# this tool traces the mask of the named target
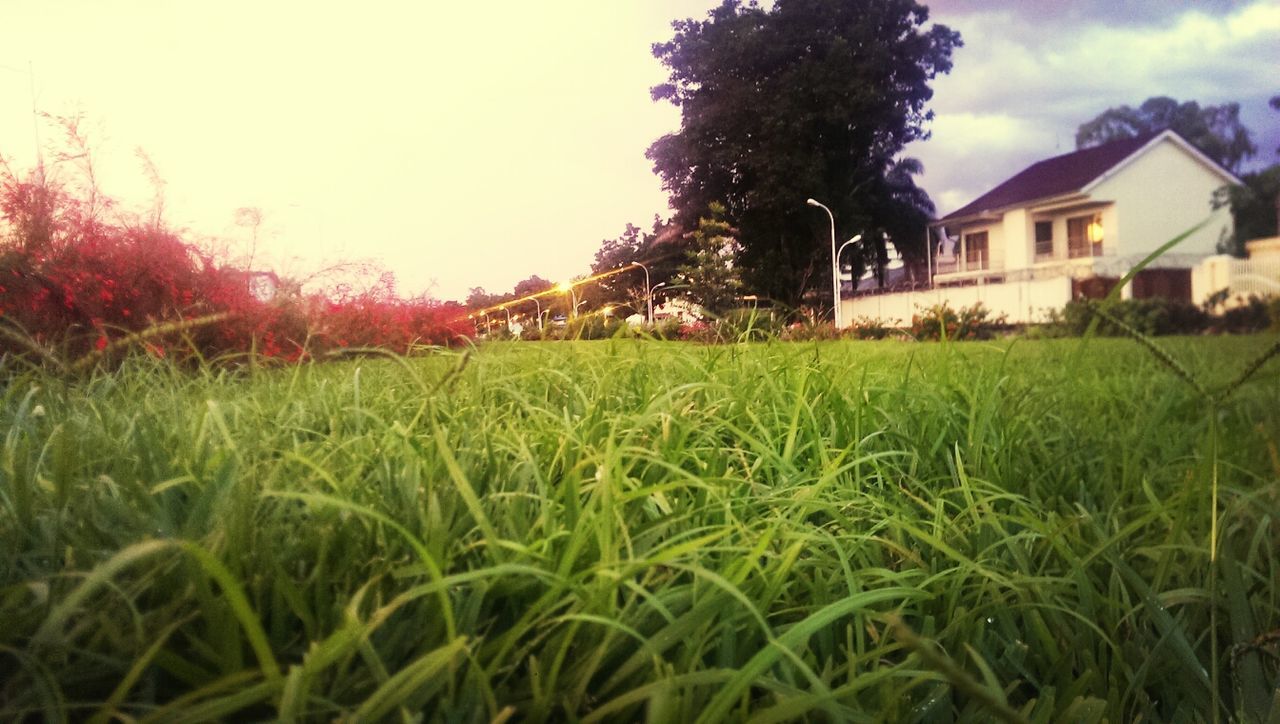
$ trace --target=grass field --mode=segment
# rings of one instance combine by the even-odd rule
[[[11,370],[0,407],[0,719],[128,720],[601,721],[1179,721],[1278,715],[1276,637],[1280,613],[1280,361],[1274,359],[1216,410],[1132,340],[936,344],[827,342],[708,347],[624,340],[591,343],[501,344],[407,360],[377,358],[287,369],[189,372],[145,357],[74,383]],[[1205,387],[1224,385],[1275,337],[1170,339],[1168,346]],[[1218,491],[1217,561],[1210,562],[1215,477]]]

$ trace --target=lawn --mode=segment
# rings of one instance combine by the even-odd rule
[[[1101,339],[977,343],[831,342],[709,346],[641,341],[495,344],[411,359],[376,358],[274,369],[181,371],[168,362],[139,356],[119,370],[69,382],[8,367],[0,412],[0,719],[185,720],[213,719],[494,721],[792,721],[1189,720],[1275,713],[1280,587],[1280,358],[1270,362],[1216,409],[1133,340]],[[1276,339],[1269,336],[1161,340],[1204,387],[1221,387]]]

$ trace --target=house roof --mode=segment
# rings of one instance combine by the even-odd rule
[[[1095,181],[1160,138],[1167,136],[1229,179],[1235,179],[1230,173],[1205,156],[1172,130],[1162,130],[1112,142],[1043,160],[1033,164],[968,204],[944,217],[940,221],[949,221],[982,213],[1024,204],[1035,200],[1084,191]]]

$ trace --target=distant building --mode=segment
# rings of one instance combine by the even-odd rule
[[[930,288],[906,293],[858,295],[843,301],[845,320],[862,316],[907,320],[918,307],[945,302],[956,308],[979,302],[1013,322],[1041,322],[1049,310],[1059,309],[1075,297],[1102,297],[1137,263],[1168,241],[1207,220],[1205,224],[1139,274],[1121,294],[1139,298],[1155,296],[1192,300],[1192,268],[1216,251],[1218,241],[1233,232],[1230,210],[1211,208],[1214,190],[1241,181],[1176,133],[1166,130],[1071,153],[1037,162],[931,226]]]

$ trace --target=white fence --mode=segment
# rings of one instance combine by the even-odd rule
[[[842,313],[847,325],[860,317],[870,317],[889,323],[909,323],[913,315],[923,308],[944,303],[955,309],[971,306],[980,302],[995,315],[1005,314],[1009,323],[1033,323],[1047,321],[1048,311],[1060,309],[1071,299],[1071,278],[1064,276],[1046,279],[1029,280],[955,287],[944,287],[914,291],[859,296],[842,300]]]
[[[1237,306],[1251,296],[1274,296],[1280,294],[1280,259],[1274,256],[1252,259],[1242,259],[1221,255],[1207,258],[1192,270],[1192,298],[1195,303],[1200,304],[1216,293],[1227,290],[1227,297],[1223,303],[1226,307]]]

